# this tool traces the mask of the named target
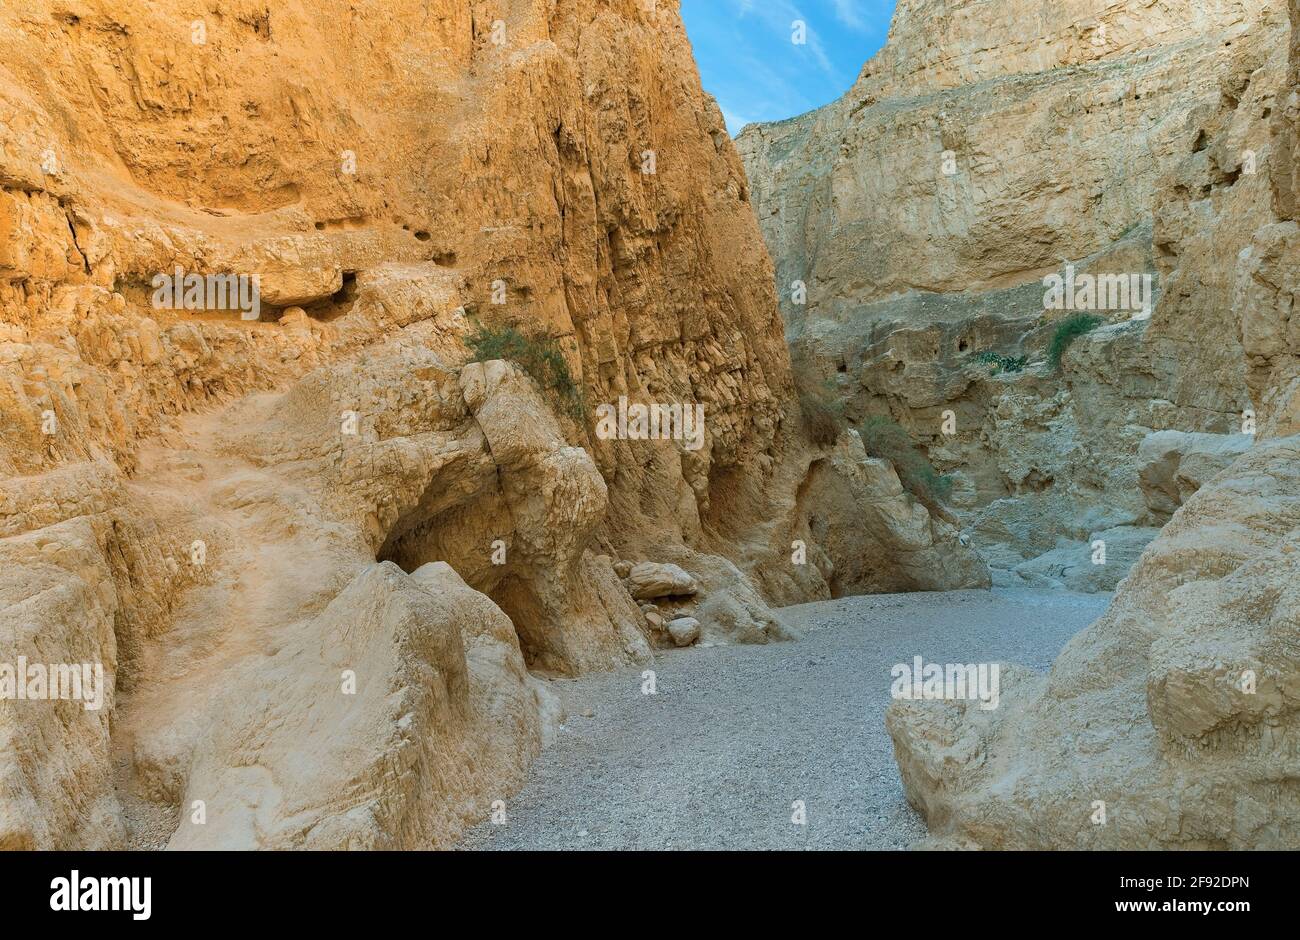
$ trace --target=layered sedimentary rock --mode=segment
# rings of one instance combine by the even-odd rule
[[[1295,650],[1300,564],[1300,437],[1261,443],[1187,502],[1137,563],[1105,617],[1073,639],[1046,676],[1013,667],[1002,669],[1001,704],[995,712],[962,702],[894,703],[886,716],[908,799],[924,815],[937,844],[1005,848],[1292,848],[1300,838],[1297,688],[1300,666]]]
[[[716,105],[702,93],[675,4],[620,0],[265,3],[42,0],[0,8],[0,462],[0,661],[99,662],[109,678],[102,709],[71,701],[0,701],[0,847],[407,847],[443,845],[515,787],[557,717],[541,676],[646,662],[656,645],[782,639],[768,604],[828,596],[844,558],[833,541],[796,562],[801,484],[826,452],[802,437],[768,259],[749,205],[749,187]],[[605,438],[592,429],[594,410],[621,399],[704,407],[703,443]],[[543,387],[521,367],[497,360],[467,364],[466,336],[479,328],[513,328],[563,363],[574,387]],[[622,580],[640,562],[680,565],[695,590],[656,624]],[[938,549],[987,577],[950,528]],[[871,493],[901,516],[909,497]]]
[[[781,306],[798,367],[834,385],[852,423],[883,415],[903,426],[954,483],[951,501],[977,546],[1009,584],[1091,561],[1093,542],[1109,531],[1128,544],[1168,519],[1149,511],[1139,481],[1139,444],[1154,431],[1236,434],[1249,424],[1252,388],[1232,310],[1237,256],[1269,219],[1265,164],[1280,145],[1270,137],[1268,116],[1286,106],[1280,59],[1287,24],[1280,0],[1222,0],[1152,4],[1091,2],[970,4],[931,0],[899,4],[887,43],[843,99],[797,119],[747,128],[737,140],[752,186],[754,207],[775,261]],[[1061,321],[1079,311],[1100,317],[1102,327],[1074,341],[1056,367],[1047,354]],[[1049,305],[1045,278],[1096,279],[1094,296],[1069,291],[1079,304]],[[1072,585],[1113,588],[1127,570],[1116,551],[1104,572]],[[1259,245],[1255,264],[1275,266],[1282,249]]]
[[[1300,613],[1300,429],[1295,422],[1294,368],[1300,343],[1294,324],[1299,256],[1295,144],[1300,115],[1296,94],[1300,52],[1300,3],[1290,0],[1290,33],[1278,46],[1284,60],[1259,78],[1279,86],[1267,110],[1218,123],[1202,151],[1211,155],[1234,152],[1248,116],[1272,136],[1259,201],[1245,216],[1216,213],[1199,189],[1175,189],[1161,213],[1185,220],[1202,245],[1238,240],[1244,219],[1264,219],[1230,269],[1202,268],[1207,251],[1180,253],[1174,277],[1180,281],[1234,285],[1231,313],[1259,426],[1256,444],[1207,480],[1196,481],[1195,454],[1221,459],[1225,448],[1206,448],[1204,440],[1159,439],[1145,443],[1147,491],[1163,511],[1180,500],[1169,522],[1142,556],[1104,617],[1072,640],[1046,676],[1017,668],[1004,671],[1001,708],[986,712],[957,703],[895,703],[887,717],[908,799],[924,814],[937,844],[989,847],[1208,848],[1292,848],[1300,841],[1300,661],[1295,652]],[[1183,494],[1178,466],[1189,459],[1194,493]]]
[[[889,461],[869,458],[856,431],[844,433],[829,455],[814,464],[799,491],[795,531],[814,551],[835,596],[988,587],[991,580],[986,566],[973,551],[968,551],[953,518],[933,512],[919,501],[908,497],[896,471]]]
[[[1154,517],[1166,519],[1206,483],[1229,466],[1254,444],[1255,434],[1227,435],[1199,434],[1171,431],[1150,433],[1143,441],[1139,449],[1139,481],[1148,510]]]

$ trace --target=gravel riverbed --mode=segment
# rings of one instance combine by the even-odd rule
[[[462,849],[902,849],[924,835],[924,824],[904,800],[883,716],[889,702],[890,668],[918,656],[937,663],[1017,662],[1045,670],[1068,639],[1103,613],[1111,596],[1017,589],[855,597],[790,607],[777,611],[783,620],[805,634],[801,640],[761,646],[720,646],[659,653],[653,667],[658,694],[643,695],[641,669],[552,682],[569,714],[554,743],[537,761],[523,790],[508,800],[504,826],[486,822],[467,833]],[[791,823],[796,800],[806,807],[806,825]]]

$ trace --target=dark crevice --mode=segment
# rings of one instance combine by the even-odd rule
[[[329,297],[302,307],[310,318],[321,321],[330,321],[346,315],[352,308],[357,298],[357,272],[345,271],[342,275],[340,289]]]
[[[78,238],[77,232],[71,211],[65,208],[64,211],[71,236],[73,244],[81,258],[84,271],[87,275],[91,274],[91,267],[86,253],[81,249]]]

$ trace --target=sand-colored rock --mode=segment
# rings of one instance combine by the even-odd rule
[[[642,562],[632,567],[628,576],[629,591],[636,600],[650,600],[667,596],[696,594],[697,589],[694,579],[685,571],[676,565],[651,562]]]
[[[749,201],[749,186],[716,104],[702,92],[675,2],[361,1],[341,10],[312,3],[38,1],[0,7],[0,548],[4,558],[0,661],[25,654],[101,662],[109,676],[104,709],[92,714],[60,701],[0,710],[0,846],[40,848],[197,847],[423,847],[446,844],[515,786],[556,718],[538,677],[643,663],[665,639],[640,612],[609,559],[651,559],[680,567],[698,588],[690,611],[707,643],[788,639],[768,605],[829,595],[821,567],[791,562],[798,486],[820,451],[803,436],[768,258]],[[702,441],[604,439],[592,429],[596,408],[621,399],[704,407]],[[511,327],[559,352],[574,383],[571,399],[500,360],[467,365],[466,337],[478,327]],[[340,692],[344,670],[356,671],[357,695]],[[195,800],[206,806],[207,823],[190,823]]]
[[[366,567],[320,612],[318,628],[296,632],[302,642],[281,647],[269,663],[251,663],[225,681],[208,710],[217,719],[189,756],[159,752],[172,738],[141,742],[138,760],[146,769],[171,770],[188,765],[181,795],[182,807],[204,800],[207,820],[202,827],[183,815],[169,848],[269,848],[388,849],[447,843],[483,811],[473,800],[480,794],[505,798],[541,745],[540,711],[510,620],[483,595],[470,589],[445,562],[427,565],[409,576],[389,562]],[[141,782],[166,787],[172,779],[150,779]],[[347,676],[355,675],[355,688],[349,692]]]
[[[1020,668],[1001,670],[1001,705],[995,712],[951,702],[895,702],[886,716],[908,799],[923,813],[938,843],[993,848],[1288,848],[1300,841],[1300,802],[1294,798],[1296,727],[1295,690],[1300,664],[1292,651],[1300,600],[1294,589],[1300,569],[1300,437],[1259,445],[1189,499],[1139,560],[1106,616],[1074,638],[1045,677]]]
[[[1173,431],[1163,431],[1149,434],[1139,447],[1138,458],[1140,466],[1139,481],[1145,502],[1154,517],[1168,517],[1209,480],[1229,466],[1254,444],[1255,436],[1250,434],[1230,435],[1197,434]]]
[[[1238,269],[1233,306],[1241,315],[1241,336],[1248,363],[1248,379],[1258,403],[1257,420],[1261,433],[1271,436],[1284,436],[1300,432],[1300,331],[1292,314],[1300,288],[1297,273],[1300,269],[1300,227],[1294,219],[1261,228],[1242,255]]]
[[[1150,432],[1239,433],[1252,400],[1247,373],[1273,371],[1278,342],[1256,329],[1245,336],[1260,351],[1244,359],[1232,310],[1234,290],[1259,293],[1246,305],[1276,306],[1272,285],[1285,281],[1284,242],[1255,243],[1251,264],[1272,266],[1262,277],[1239,280],[1236,258],[1272,218],[1265,167],[1281,145],[1265,116],[1285,110],[1285,4],[1278,0],[1214,0],[1192,3],[962,3],[920,0],[898,4],[888,42],[842,99],[794,120],[748,127],[737,140],[751,180],[754,206],[776,266],[778,295],[798,368],[835,388],[852,424],[885,415],[905,428],[939,470],[954,475],[953,508],[986,560],[1003,572],[1104,528],[1154,525],[1139,485],[1137,447]],[[1068,311],[1044,309],[1044,278],[1068,267],[1079,275],[1151,277],[1150,306],[1102,304],[1103,328],[1074,342],[1057,371],[1044,360],[1058,322]],[[990,355],[1020,364],[1007,368],[983,360]]]
[[[778,124],[748,126],[737,141],[753,186],[754,205],[777,266],[778,289],[791,334],[821,336],[851,317],[865,337],[865,322],[902,316],[905,303],[934,305],[925,320],[964,318],[979,296],[1038,282],[1044,274],[1111,249],[1152,213],[1151,195],[1165,173],[1194,151],[1203,110],[1213,110],[1225,90],[1242,99],[1237,76],[1249,76],[1279,43],[1286,16],[1278,0],[1187,0],[1159,5],[1101,4],[1085,0],[971,4],[927,0],[898,4],[886,47],[866,65],[851,91],[827,107]],[[798,279],[808,286],[807,304],[795,304],[790,285]],[[1142,258],[1131,252],[1110,270],[1125,271]],[[998,307],[1018,306],[1014,294],[1000,297]],[[948,292],[955,296],[957,311],[941,307]],[[1024,312],[1042,312],[1035,298]]]
[[[796,531],[824,553],[811,561],[825,564],[832,595],[974,588],[989,588],[990,577],[987,565],[961,541],[956,524],[934,513],[904,489],[890,462],[868,457],[857,431],[845,431],[833,452],[812,465],[798,496]]]
[[[691,617],[680,617],[669,622],[666,628],[675,644],[679,647],[688,646],[697,640],[700,634],[700,626],[699,621]]]
[[[1012,568],[1013,574],[1035,586],[1060,587],[1077,592],[1094,593],[1115,590],[1148,545],[1160,532],[1154,527],[1118,526],[1090,534],[1085,541],[1059,540],[1055,548]]]
[[[1300,664],[1295,652],[1300,610],[1300,440],[1288,423],[1288,322],[1293,301],[1284,276],[1287,233],[1296,223],[1294,148],[1278,146],[1264,176],[1270,191],[1249,216],[1270,215],[1240,256],[1234,307],[1259,424],[1256,444],[1188,496],[1134,567],[1105,616],[1073,639],[1045,676],[1017,667],[1003,671],[1002,707],[988,712],[959,703],[894,703],[886,717],[909,801],[923,813],[938,844],[1002,848],[1293,848],[1300,840],[1300,801],[1296,798]],[[1235,237],[1242,220],[1204,212],[1202,197],[1187,190],[1183,204],[1166,207],[1171,216],[1201,214],[1204,241]],[[1269,113],[1274,142],[1295,141],[1297,108],[1281,103]],[[1288,77],[1293,82],[1300,64],[1300,3],[1291,0]],[[1205,143],[1207,153],[1223,153],[1234,132],[1231,121]],[[1283,267],[1259,279],[1266,258]],[[1146,445],[1148,457],[1162,452],[1168,440]],[[1178,264],[1198,266],[1205,256],[1195,253]],[[1211,269],[1201,277],[1222,282],[1224,272]],[[1168,479],[1155,492],[1170,498]]]

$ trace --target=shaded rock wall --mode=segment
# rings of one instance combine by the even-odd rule
[[[1086,560],[1099,533],[1120,528],[1126,539],[1164,521],[1149,514],[1138,483],[1138,447],[1147,434],[1163,431],[1239,433],[1251,402],[1233,305],[1235,259],[1270,215],[1264,166],[1277,147],[1267,116],[1285,108],[1282,51],[1286,12],[1277,0],[1145,5],[1078,2],[1060,4],[900,3],[887,44],[840,101],[790,121],[746,128],[737,141],[752,183],[754,207],[775,261],[782,312],[799,367],[834,386],[853,424],[880,414],[900,423],[955,482],[951,503],[1005,583],[1021,583],[1036,556],[1061,550]],[[1097,310],[1107,325],[1071,345],[1057,370],[1046,355],[1065,310],[1044,309],[1044,279],[1068,265],[1079,274],[1151,277],[1149,308]],[[1098,584],[1114,587],[1125,571],[1116,565]]]
[[[1296,655],[1300,575],[1300,445],[1291,387],[1297,343],[1292,323],[1300,256],[1296,249],[1295,81],[1300,54],[1300,5],[1292,1],[1283,85],[1267,116],[1275,145],[1263,173],[1269,189],[1251,216],[1268,215],[1236,262],[1233,313],[1260,424],[1257,443],[1198,488],[1144,552],[1105,616],[1073,639],[1046,676],[1015,668],[1005,672],[1001,708],[984,712],[956,703],[895,703],[886,716],[909,801],[925,815],[936,843],[1001,848],[1293,848],[1300,840],[1300,700],[1300,661]],[[1201,212],[1203,240],[1236,239],[1242,218]],[[1233,147],[1230,121],[1206,145],[1211,154]],[[1198,213],[1198,198],[1189,190],[1182,205],[1169,205],[1172,215]]]

